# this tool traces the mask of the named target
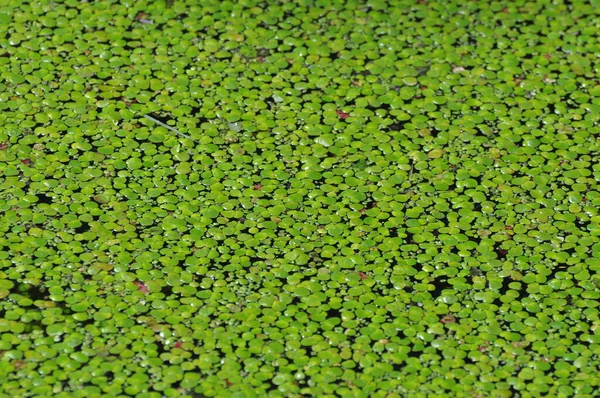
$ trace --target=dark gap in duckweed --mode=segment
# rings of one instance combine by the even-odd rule
[[[188,394],[190,398],[208,398],[207,396],[201,393],[191,392],[190,393],[189,391],[185,393]]]
[[[416,243],[414,239],[414,234],[410,232],[406,231],[404,233],[405,236],[404,237],[406,241],[406,242],[414,244],[415,243]]]
[[[172,286],[166,285],[161,288],[161,293],[163,293],[166,297],[170,297],[174,294]]]
[[[52,198],[43,193],[37,193],[36,196],[38,200],[38,203],[43,204],[49,204],[53,202]]]
[[[434,290],[430,291],[431,295],[435,298],[440,297],[443,291],[444,290],[453,288],[452,287],[452,286],[449,282],[447,277],[441,277],[439,278],[434,278],[432,282],[431,282],[434,287]]]
[[[44,286],[36,286],[29,284],[15,284],[13,288],[10,291],[10,293],[18,294],[22,296],[28,297],[30,299],[34,301],[39,300],[44,300],[48,298],[47,291]]]
[[[83,221],[80,226],[75,228],[74,231],[75,233],[80,234],[84,233],[90,230],[91,227],[90,226],[88,222]]]
[[[184,13],[186,12],[182,13],[178,13],[176,17],[174,19],[179,22],[182,22],[189,17],[188,13]]]
[[[192,117],[196,122],[196,126],[200,126],[204,123],[206,123],[209,121],[206,117],[202,116],[201,117],[202,112],[202,108],[198,106],[192,106],[190,112],[190,117]]]
[[[369,105],[365,108],[374,112],[375,112],[379,110],[385,110],[387,111],[391,109],[391,106],[388,104],[384,104],[384,103],[377,106],[375,106]]]
[[[400,131],[404,129],[405,129],[405,127],[406,123],[402,122],[393,122],[393,123],[387,126],[387,128],[391,131]]]
[[[518,292],[518,296],[514,298],[520,300],[528,296],[527,289],[527,285],[519,281],[516,281],[509,276],[502,278],[502,285],[499,291],[501,294],[505,294],[510,291],[514,291]],[[515,285],[518,285],[518,288],[515,288]]]

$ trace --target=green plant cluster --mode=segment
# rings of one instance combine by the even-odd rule
[[[175,1],[170,8],[162,1],[0,0],[0,397],[373,397],[597,397],[600,390],[600,151],[600,1],[516,1],[418,0]],[[152,118],[168,125],[191,140],[153,122]]]

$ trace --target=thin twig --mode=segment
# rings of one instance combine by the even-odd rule
[[[145,118],[154,122],[165,128],[178,134],[196,143],[200,143],[189,136],[185,134],[180,132],[176,129],[152,117],[148,115],[144,115]]]

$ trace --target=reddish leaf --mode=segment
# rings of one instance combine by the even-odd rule
[[[261,183],[258,183],[254,185],[254,190],[261,190],[263,186]]]
[[[183,344],[183,342],[182,341],[178,341],[174,344],[174,348],[176,348],[181,349]]]
[[[362,281],[368,278],[368,275],[364,273],[359,271],[359,272],[356,273],[359,275],[359,276],[361,280]]]
[[[452,315],[447,315],[443,317],[442,317],[440,321],[441,323],[446,324],[450,323],[454,323],[456,322],[456,318]]]
[[[350,115],[347,113],[341,110],[339,110],[338,109],[337,114],[340,118],[344,120],[345,119],[347,119]]]
[[[507,250],[500,248],[498,248],[497,251],[496,251],[500,259],[501,258],[505,258],[508,252]]]
[[[5,143],[1,143],[3,144],[0,144],[0,150],[3,150],[7,148],[8,146],[9,145]]]
[[[121,96],[121,101],[124,102],[127,107],[130,107],[133,101],[128,100],[128,99],[123,96],[122,98]]]
[[[145,294],[149,292],[148,288],[147,287],[143,282],[137,280],[133,282],[138,288],[138,290]]]
[[[545,58],[548,60],[552,59],[551,58],[551,55],[549,54],[545,54]]]
[[[31,159],[27,158],[22,160],[21,159],[21,163],[26,165],[31,164],[32,160],[31,162]]]
[[[152,24],[152,21],[148,19],[148,14],[140,11],[140,12],[137,13],[134,19],[139,22],[143,24]]]
[[[14,362],[13,365],[17,370],[19,370],[23,367],[25,366],[26,362],[22,360],[18,360]]]

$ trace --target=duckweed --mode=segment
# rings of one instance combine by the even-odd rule
[[[600,240],[600,153],[600,80],[597,1],[446,1],[428,0],[160,1],[133,0],[5,2],[0,11],[0,394],[4,397],[360,397],[594,397],[600,389]]]

